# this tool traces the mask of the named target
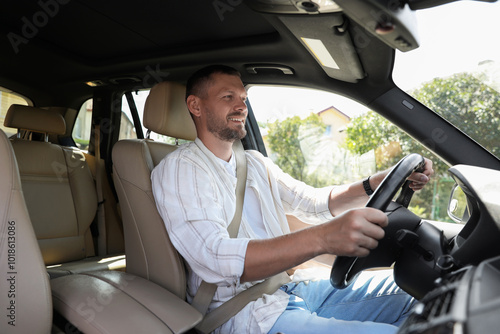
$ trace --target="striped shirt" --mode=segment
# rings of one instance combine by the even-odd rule
[[[164,221],[172,243],[187,263],[188,273],[188,301],[192,300],[202,280],[217,284],[218,288],[208,311],[210,311],[240,292],[259,282],[240,283],[240,278],[243,272],[247,245],[250,240],[262,237],[262,229],[252,228],[252,221],[262,221],[268,238],[276,237],[290,232],[286,218],[286,214],[294,215],[310,223],[318,223],[327,221],[333,218],[328,208],[328,201],[331,187],[316,189],[294,179],[284,172],[270,160],[257,151],[245,151],[248,165],[246,192],[253,191],[260,207],[256,212],[262,216],[253,219],[245,209],[237,238],[230,239],[227,229],[234,215],[236,204],[235,188],[237,179],[234,171],[228,170],[227,162],[218,158],[204,146],[200,139],[196,139],[193,143],[185,144],[164,158],[152,172],[152,187],[158,210]],[[234,317],[214,332],[220,333],[267,333],[288,304],[289,295],[278,289],[273,295],[266,295],[254,302],[251,302]]]

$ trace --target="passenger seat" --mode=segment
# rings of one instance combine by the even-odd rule
[[[47,139],[50,134],[63,134],[67,131],[65,121],[59,112],[28,106],[12,105],[5,116],[4,126],[18,129],[18,136],[11,141],[18,163],[26,203],[44,260],[51,277],[55,277],[73,273],[109,269],[123,269],[123,262],[112,268],[113,260],[109,261],[96,257],[90,226],[96,216],[97,204],[97,196],[94,181],[82,151],[76,148],[59,146],[48,142]],[[43,141],[30,140],[36,134],[43,134]]]
[[[52,321],[52,303],[48,279],[26,207],[24,202],[16,160],[8,139],[4,132],[0,129],[0,174],[2,178],[0,186],[0,287],[2,306],[2,318],[0,322],[0,333],[9,333],[13,334],[34,333],[46,334],[50,332]]]

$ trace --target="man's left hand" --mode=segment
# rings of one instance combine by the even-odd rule
[[[425,162],[424,167],[424,171],[422,172],[413,172],[408,179],[408,180],[412,181],[410,184],[410,188],[415,191],[422,189],[425,185],[429,181],[431,176],[433,175],[434,171],[432,167],[433,165],[432,161],[426,158],[424,158]]]

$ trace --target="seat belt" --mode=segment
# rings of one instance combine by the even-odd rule
[[[261,298],[263,294],[272,294],[278,290],[283,285],[292,281],[286,272],[282,272],[263,281],[243,291],[204,316],[203,320],[198,324],[195,328],[203,333],[209,334],[214,330],[222,325],[234,316],[250,302]],[[214,284],[215,287],[218,287]]]
[[[243,147],[240,140],[236,140],[233,144],[233,151],[235,152],[236,164],[236,174],[237,180],[235,192],[236,192],[236,208],[235,213],[231,222],[227,229],[229,234],[230,238],[236,238],[238,233],[242,215],[245,187],[246,189],[247,167],[246,158]],[[202,282],[191,304],[194,307],[201,313],[205,315],[216,291],[217,285],[202,281]]]
[[[247,173],[247,162],[246,157],[243,146],[240,140],[236,140],[233,144],[233,149],[235,153],[236,163],[236,172],[237,182],[235,191],[236,193],[236,208],[234,216],[230,224],[227,229],[229,234],[231,238],[236,238],[238,234],[242,216],[244,197],[246,187]]]
[[[264,294],[272,294],[283,285],[290,282],[290,278],[286,272],[282,272],[263,281],[243,291],[207,314],[206,313],[217,289],[217,285],[202,281],[200,286],[191,304],[194,307],[204,316],[203,320],[194,328],[203,333],[209,333],[222,325],[235,315],[250,302],[258,299]],[[233,151],[235,152],[237,181],[236,188],[236,210],[232,220],[227,229],[231,238],[236,238],[238,233],[241,221],[246,184],[247,172],[247,162],[243,146],[240,140],[236,140],[233,145]]]

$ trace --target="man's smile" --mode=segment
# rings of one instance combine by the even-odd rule
[[[242,124],[246,123],[245,122],[245,117],[241,116],[242,117],[236,117],[232,116],[234,117],[228,116],[230,117],[227,117],[228,120],[234,122],[238,122]]]

